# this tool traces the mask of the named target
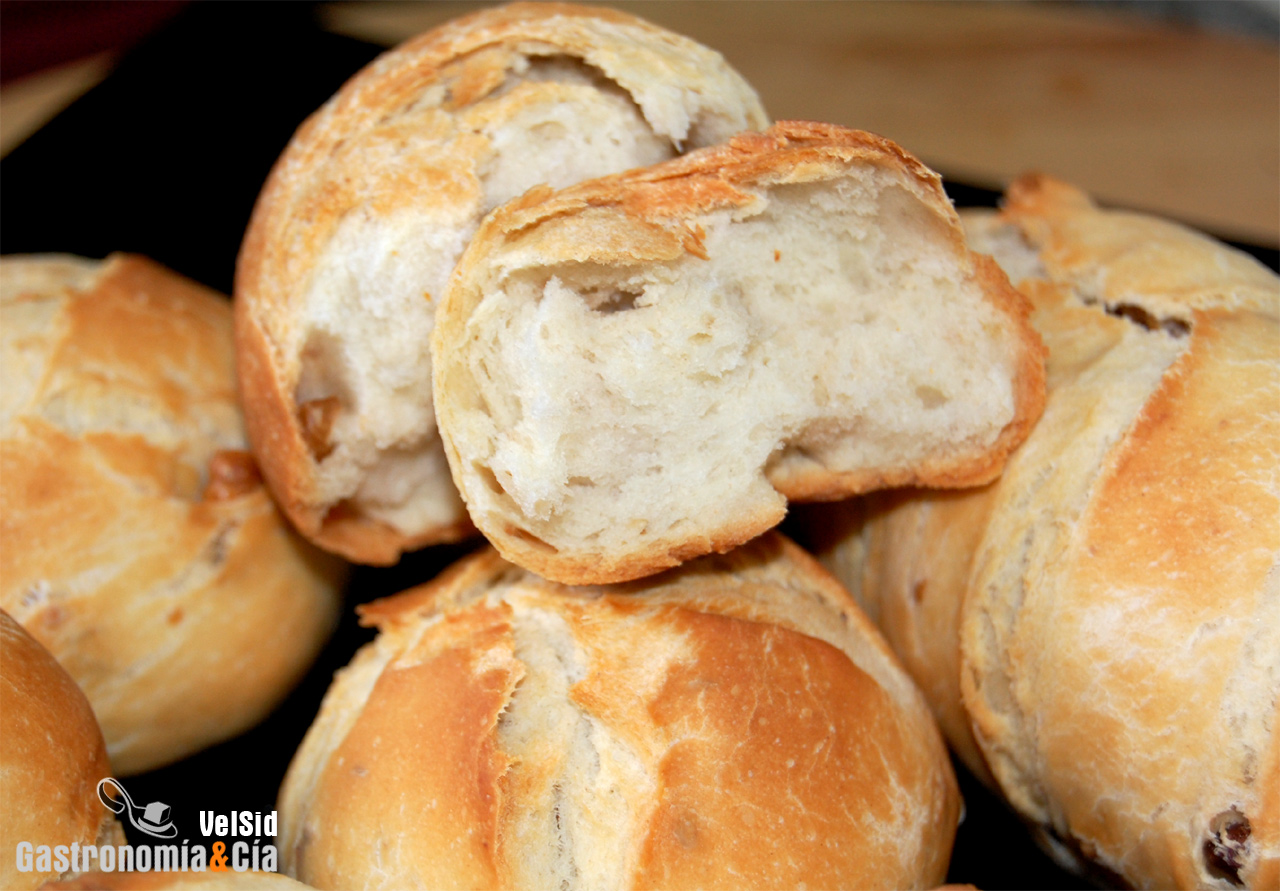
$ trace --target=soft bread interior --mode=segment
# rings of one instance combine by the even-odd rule
[[[809,495],[807,475],[845,476],[831,496],[909,479],[918,467],[983,452],[1015,416],[1014,361],[1008,317],[994,307],[957,254],[946,221],[925,205],[890,171],[873,170],[825,182],[773,186],[748,208],[705,214],[689,224],[702,232],[705,258],[689,253],[672,262],[626,267],[571,263],[494,273],[480,286],[485,296],[470,319],[464,362],[478,392],[454,432],[476,524],[515,526],[555,550],[615,552],[715,534],[738,518],[783,513],[786,494]]]
[[[346,500],[358,511],[409,535],[430,527],[456,523],[462,512],[439,442],[431,398],[431,363],[429,347],[435,304],[455,263],[485,213],[536,184],[562,185],[662,160],[677,153],[673,138],[656,132],[629,94],[591,67],[571,57],[516,57],[498,89],[454,115],[439,106],[455,75],[461,78],[468,60],[458,61],[434,92],[368,132],[330,163],[369,195],[367,206],[345,216],[317,261],[306,290],[298,332],[299,369],[294,397],[317,462],[319,496],[328,505]]]

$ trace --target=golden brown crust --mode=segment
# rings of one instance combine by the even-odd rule
[[[248,457],[234,392],[230,307],[225,299],[142,258],[118,256],[92,266],[83,282],[51,274],[63,260],[8,258],[0,266],[4,287],[6,382],[12,385],[0,431],[0,534],[0,604],[57,655],[96,706],[116,769],[123,775],[161,765],[250,726],[268,712],[303,673],[335,622],[343,567],[296,538],[277,511]]]
[[[718,209],[742,209],[759,202],[755,189],[782,183],[820,182],[844,175],[857,164],[890,169],[942,225],[956,256],[1012,333],[1014,414],[992,443],[960,449],[906,465],[837,471],[802,457],[773,462],[764,471],[775,492],[790,500],[835,500],[880,488],[911,485],[951,488],[981,485],[997,478],[1010,452],[1026,437],[1043,410],[1045,387],[1043,345],[1028,320],[1030,307],[991,258],[967,251],[956,214],[942,189],[940,177],[896,144],[872,134],[818,122],[782,121],[762,133],[742,133],[723,145],[699,150],[664,163],[595,180],[558,191],[534,190],[492,213],[461,260],[438,314],[434,340],[436,355],[436,404],[446,453],[458,487],[481,530],[507,559],[555,580],[571,584],[614,583],[658,572],[701,554],[724,552],[775,526],[786,513],[783,499],[753,502],[750,509],[720,518],[719,525],[677,537],[655,540],[626,553],[585,544],[570,552],[545,541],[497,508],[479,507],[486,479],[471,473],[455,439],[476,383],[454,345],[468,342],[468,322],[485,298],[484,274],[495,264],[514,267],[589,264],[620,267],[675,259],[686,253],[706,259],[697,217]]]
[[[1113,871],[1159,886],[1197,886],[1207,873],[1204,849],[1214,817],[1236,808],[1250,823],[1250,851],[1237,875],[1250,888],[1255,874],[1280,862],[1275,815],[1264,810],[1263,752],[1275,747],[1278,679],[1274,654],[1280,650],[1272,580],[1280,563],[1280,494],[1268,478],[1280,463],[1280,428],[1273,409],[1280,401],[1277,320],[1246,313],[1195,312],[1188,347],[1169,368],[1125,436],[1106,456],[1056,578],[1030,584],[1056,594],[1053,607],[1031,594],[1015,612],[1016,635],[1001,636],[1010,668],[995,668],[981,625],[993,606],[976,590],[967,603],[962,652],[975,653],[960,681],[982,745],[1006,753],[992,765],[1005,786],[1042,807],[1060,836],[1081,841],[1088,855]],[[1008,724],[1008,705],[978,688],[1008,682],[1021,717]],[[1156,852],[1134,844],[1154,827],[1167,842]],[[1107,692],[1099,697],[1081,695],[1102,683]],[[1035,639],[1034,659],[1019,655]],[[1178,740],[1165,739],[1169,727],[1178,727]],[[1151,818],[1163,804],[1170,814]]]
[[[647,577],[678,566],[691,559],[708,554],[723,554],[775,527],[785,517],[786,509],[784,504],[763,505],[751,516],[741,512],[713,535],[690,537],[661,547],[620,555],[602,550],[580,556],[569,563],[547,544],[513,526],[500,533],[490,533],[490,541],[507,560],[553,580],[572,585],[620,583]]]
[[[491,238],[504,238],[523,247],[518,235],[532,233],[541,241],[555,241],[561,253],[566,247],[573,251],[564,260],[607,263],[664,259],[685,251],[698,254],[696,231],[684,227],[681,222],[694,214],[749,206],[758,199],[747,188],[793,182],[818,181],[858,163],[894,168],[913,183],[935,213],[955,221],[955,213],[941,188],[941,178],[895,143],[871,133],[823,123],[800,121],[777,121],[766,131],[737,134],[725,144],[701,149],[660,164],[621,173],[557,191],[532,191],[495,212],[486,226]],[[597,234],[595,238],[556,238],[558,226],[569,226]],[[623,220],[609,215],[579,216],[584,208],[620,208]],[[602,224],[621,228],[629,236],[626,242],[615,241],[597,227]],[[635,244],[633,228],[652,234],[652,241]],[[953,235],[956,245],[963,247],[963,235],[957,228]]]
[[[503,776],[512,766],[495,742],[495,726],[522,674],[513,654],[509,621],[501,610],[473,612],[446,623],[430,646],[405,652],[379,677],[358,720],[329,759],[309,809],[314,813],[342,816],[325,826],[323,840],[309,841],[304,827],[291,868],[309,883],[322,887],[362,887],[369,878],[348,864],[367,864],[370,844],[381,838],[397,839],[401,849],[417,849],[412,858],[424,887],[498,887],[499,819]],[[403,812],[415,814],[407,826],[396,817]],[[425,740],[432,740],[430,755],[424,759],[422,749]]]
[[[1019,228],[1034,247],[1050,278],[1075,290],[1085,300],[1098,301],[1110,307],[1138,305],[1156,319],[1180,318],[1193,309],[1251,309],[1272,314],[1280,312],[1273,274],[1251,257],[1178,224],[1142,214],[1098,208],[1081,190],[1047,176],[1028,174],[1010,185],[1001,217]]]
[[[971,719],[961,699],[959,629],[963,594],[974,571],[974,560],[996,502],[975,492],[931,492],[908,488],[829,505],[800,506],[794,518],[798,537],[818,555],[823,565],[852,590],[859,603],[871,616],[926,697],[949,745],[970,771],[990,787],[996,786],[971,730]]]
[[[416,875],[428,886],[518,887],[559,883],[538,864],[562,855],[574,864],[568,885],[659,887],[928,887],[944,875],[959,803],[946,757],[917,695],[845,591],[792,544],[772,534],[743,549],[630,585],[572,590],[506,564],[491,548],[472,556],[431,584],[362,608],[362,617],[381,633],[336,683],[287,777],[280,802],[283,862],[301,879],[319,885],[402,885]],[[371,838],[396,838],[372,863]]]
[[[297,404],[302,358],[301,323],[308,286],[344,220],[364,213],[384,220],[409,210],[422,214],[433,230],[453,230],[464,242],[478,216],[482,195],[481,169],[494,153],[474,121],[462,120],[500,87],[525,58],[564,57],[579,59],[626,90],[656,130],[677,145],[699,142],[697,113],[716,125],[761,126],[767,121],[753,92],[716,53],[622,12],[560,3],[519,3],[469,14],[418,37],[376,59],[302,125],[273,170],[256,205],[238,260],[236,288],[239,365],[249,436],[273,492],[296,527],[310,540],[359,563],[390,564],[405,550],[466,537],[475,532],[444,475],[438,513],[452,514],[408,531],[371,515],[354,503],[333,495],[302,423],[305,406]],[[439,295],[424,294],[428,305]]]
[[[1034,304],[1033,321],[1048,345],[1048,400],[1042,421],[1012,457],[1001,480],[977,492],[951,495],[916,493],[875,501],[859,531],[852,573],[966,760],[994,781],[1058,855],[1140,887],[1273,887],[1280,865],[1277,806],[1277,701],[1280,696],[1280,491],[1273,468],[1280,466],[1280,280],[1244,256],[1168,222],[1098,209],[1080,191],[1044,177],[1029,177],[1012,186],[1005,211],[973,223],[973,241],[1025,276],[1019,287]]]
[[[746,885],[762,888],[821,887],[904,887],[921,877],[903,873],[902,854],[883,825],[893,803],[895,782],[915,783],[897,754],[915,746],[897,719],[887,693],[832,646],[786,630],[706,614],[673,616],[671,622],[694,646],[691,661],[675,666],[649,706],[655,725],[676,739],[657,765],[661,796],[643,840],[635,883],[638,888],[701,888]],[[920,875],[931,877],[944,875],[949,852],[944,844],[921,850]],[[790,795],[805,803],[799,813],[779,812],[777,801]],[[631,689],[633,679],[621,673],[600,678],[598,684],[617,682]],[[850,831],[870,843],[855,848],[841,843]],[[707,688],[726,691],[711,706],[704,702]],[[707,796],[707,789],[737,789],[735,796]],[[592,688],[584,684],[577,699],[586,702]]]
[[[0,714],[3,718],[3,731],[0,735],[0,780],[6,817],[0,822],[0,886],[15,889],[39,887],[44,880],[57,877],[57,872],[17,871],[16,849],[19,842],[41,845],[124,843],[123,833],[113,815],[105,810],[97,798],[97,781],[112,774],[101,731],[86,698],[55,658],[5,612],[0,610]]]

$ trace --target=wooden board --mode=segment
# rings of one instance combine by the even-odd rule
[[[1222,236],[1269,246],[1280,244],[1280,55],[1273,44],[1228,35],[1160,25],[1139,17],[1066,4],[890,2],[621,2],[612,4],[717,48],[754,84],[773,117],[825,120],[876,132],[896,140],[952,179],[998,189],[1023,171],[1038,170],[1075,182],[1104,202],[1152,211],[1196,225]],[[390,46],[480,4],[448,2],[427,4],[333,3],[322,8],[323,21],[330,29]]]

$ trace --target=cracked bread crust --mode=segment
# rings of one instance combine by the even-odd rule
[[[1050,347],[1045,416],[996,483],[980,492],[945,496],[916,492],[872,500],[854,525],[858,542],[828,551],[854,558],[844,571],[878,613],[886,634],[941,714],[951,743],[1010,799],[1060,861],[1139,887],[1276,887],[1280,874],[1280,495],[1275,469],[1280,465],[1280,279],[1254,261],[1194,232],[1150,217],[1100,209],[1070,185],[1030,176],[1011,186],[1003,212],[967,220],[974,249],[992,251],[1035,305],[1032,319]]]
[[[674,160],[559,191],[534,190],[491,214],[459,264],[437,317],[435,386],[438,421],[454,479],[476,525],[507,559],[569,585],[619,582],[657,572],[697,555],[728,550],[780,522],[788,500],[831,500],[891,485],[970,486],[990,482],[1039,416],[1043,401],[1043,347],[1027,321],[1027,306],[989,257],[971,254],[938,176],[897,145],[874,135],[825,124],[786,122]]]
[[[264,186],[241,249],[236,278],[238,361],[249,436],[272,491],[300,532],[320,545],[360,563],[393,564],[401,552],[475,533],[451,481],[435,428],[429,344],[435,308],[454,263],[486,212],[540,182],[563,186],[581,179],[643,165],[768,123],[757,96],[716,52],[631,16],[598,7],[519,3],[462,17],[384,54],[357,75],[299,129]]]
[[[235,393],[231,308],[226,298],[141,257],[115,254],[101,262],[61,256],[7,257],[0,261],[0,351],[4,383],[0,396],[0,604],[59,659],[87,695],[98,716],[115,769],[125,775],[161,766],[250,727],[272,710],[307,669],[336,623],[344,565],[299,539],[274,505],[249,455]]]
[[[944,876],[960,804],[945,752],[920,698],[874,630],[839,585],[791,543],[773,533],[724,557],[709,557],[640,584],[568,589],[504,562],[491,548],[463,561],[435,582],[361,609],[363,620],[380,633],[338,677],[287,775],[280,799],[282,863],[292,876],[318,887],[624,888],[629,887],[932,887]]]

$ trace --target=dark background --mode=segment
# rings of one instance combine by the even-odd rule
[[[311,4],[187,4],[162,0],[154,3],[2,4],[4,79],[108,46],[133,46],[110,76],[0,161],[4,213],[0,214],[0,249],[5,253],[62,252],[98,258],[114,251],[139,252],[227,294],[231,291],[237,250],[258,192],[274,161],[297,126],[379,51],[379,47],[323,32],[316,26]],[[434,548],[408,557],[392,569],[356,568],[349,587],[342,626],[304,682],[271,718],[251,732],[177,764],[125,781],[136,803],[168,802],[182,838],[199,843],[198,811],[271,810],[286,767],[334,674],[373,633],[356,625],[353,606],[425,581],[471,548]],[[1085,881],[1060,870],[1034,846],[1016,818],[957,764],[968,815],[957,836],[949,881],[989,888],[1081,888]],[[948,181],[951,196],[961,205],[993,205],[997,194]],[[1246,247],[1275,269],[1277,251]],[[59,15],[93,25],[70,31],[58,23]],[[147,841],[129,826],[132,842]]]

